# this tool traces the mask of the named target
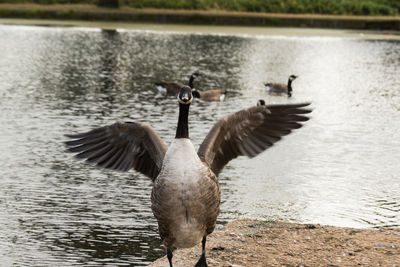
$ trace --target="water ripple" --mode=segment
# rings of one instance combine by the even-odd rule
[[[196,148],[215,122],[227,114],[255,104],[260,97],[271,103],[279,103],[312,101],[312,119],[302,128],[254,159],[239,158],[231,162],[220,175],[222,202],[219,225],[240,217],[359,227],[400,227],[400,183],[398,178],[400,151],[400,94],[399,85],[400,54],[399,41],[369,41],[345,38],[296,38],[216,35],[147,31],[109,31],[55,28],[0,26],[0,50],[0,121],[2,126],[0,140],[0,255],[5,266],[144,266],[164,253],[150,206],[151,181],[135,172],[119,173],[101,169],[74,159],[64,150],[65,133],[76,133],[119,121],[145,121],[150,123],[168,145],[172,140],[176,126],[177,110],[176,97],[159,95],[152,83],[158,80],[177,80],[185,82],[192,71],[199,70],[203,75],[194,83],[198,89],[224,88],[229,91],[224,103],[195,102],[191,107],[190,134]],[[294,94],[292,98],[267,95],[262,86],[265,81],[285,81],[291,73],[300,75],[294,83]]]

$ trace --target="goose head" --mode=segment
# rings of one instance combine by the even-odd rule
[[[265,101],[263,99],[259,99],[257,102],[257,106],[265,106]]]
[[[289,81],[292,81],[296,79],[297,78],[299,77],[295,75],[290,75],[289,77]]]
[[[179,103],[185,105],[189,105],[192,101],[193,100],[192,89],[188,86],[182,86],[180,90],[178,95],[178,99]]]
[[[199,72],[195,71],[196,72],[193,72],[191,76],[193,76],[193,78],[196,78],[200,76],[201,74]]]

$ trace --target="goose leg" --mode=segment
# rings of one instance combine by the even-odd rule
[[[207,263],[206,262],[205,252],[206,236],[204,236],[202,240],[202,252],[201,256],[199,260],[196,264],[195,267],[208,267]]]
[[[167,249],[167,256],[169,263],[170,267],[173,267],[172,262],[172,260],[173,254],[171,249]]]

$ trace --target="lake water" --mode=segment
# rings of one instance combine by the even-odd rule
[[[150,123],[168,145],[174,137],[178,111],[177,98],[159,95],[152,82],[159,80],[176,80],[186,82],[193,71],[198,70],[203,75],[194,83],[199,90],[222,88],[230,90],[223,103],[196,102],[191,105],[190,120],[190,135],[196,148],[215,122],[224,115],[255,104],[261,97],[268,103],[293,103],[312,101],[311,121],[254,159],[240,158],[230,162],[220,175],[222,198],[220,225],[237,218],[250,218],[353,227],[400,227],[400,41],[367,38],[354,34],[341,36],[325,30],[323,36],[302,34],[301,29],[285,35],[275,28],[271,34],[239,34],[230,28],[229,33],[211,34],[171,28],[167,31],[137,29],[133,30],[103,31],[93,28],[73,28],[8,26],[2,25],[0,29],[0,255],[2,266],[142,266],[165,254],[157,231],[157,225],[150,208],[151,181],[136,172],[121,173],[100,169],[77,160],[64,150],[64,134],[80,132],[119,121],[145,121]],[[300,76],[293,84],[293,97],[267,95],[262,84],[267,81],[285,82],[291,73]]]

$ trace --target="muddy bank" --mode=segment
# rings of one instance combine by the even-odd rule
[[[395,267],[400,266],[400,229],[395,228],[373,229],[359,229],[309,224],[310,225],[276,222],[265,222],[253,220],[236,220],[220,228],[207,238],[207,255],[209,267],[248,266],[327,266],[331,267],[338,266],[386,266]],[[194,266],[200,256],[201,248],[200,243],[199,246],[189,249],[178,250],[174,252],[174,266]],[[149,266],[153,267],[168,266],[168,261],[165,257],[156,261]]]
[[[321,28],[344,29],[373,30],[389,30],[400,31],[400,16],[348,16],[326,15],[294,14],[280,14],[220,11],[182,10],[146,9],[137,9],[126,7],[115,9],[100,8],[92,5],[46,5],[24,4],[0,4],[0,18],[7,18],[55,19],[70,20],[90,20],[140,22],[209,25],[227,25],[260,26],[301,27]]]

